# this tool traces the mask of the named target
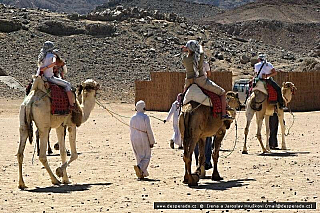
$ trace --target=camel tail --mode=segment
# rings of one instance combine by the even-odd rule
[[[30,145],[31,143],[32,145],[33,135],[33,129],[31,115],[30,111],[31,111],[30,107],[27,107],[27,105],[22,104],[20,108],[19,118],[20,122],[20,135],[21,135],[23,139],[25,134],[25,139],[28,138],[29,138]]]

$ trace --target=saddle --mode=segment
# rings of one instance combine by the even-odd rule
[[[194,101],[203,105],[208,106],[212,108],[213,116],[217,118],[217,114],[222,112],[221,102],[220,97],[216,94],[200,87],[196,84],[192,84],[187,90],[184,94],[183,103],[183,105],[185,105],[192,101]]]
[[[69,102],[68,97],[64,88],[59,86],[55,84],[49,83],[51,96],[51,114],[56,115],[65,115],[70,113],[69,106]]]
[[[276,105],[277,103],[277,93],[276,91],[270,83],[267,83],[266,86],[267,86],[268,96],[268,100],[269,104]]]

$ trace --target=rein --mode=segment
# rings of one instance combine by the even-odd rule
[[[223,155],[219,155],[221,156],[219,157],[226,158],[231,155],[234,151],[235,150],[238,138],[237,130],[238,130],[237,120],[235,117],[235,125],[232,129],[228,131],[228,133],[224,138],[224,139],[229,135],[231,131],[235,128],[235,137],[233,149],[230,151],[230,153],[224,156]],[[238,118],[239,117],[239,113],[237,113],[237,110],[236,113],[238,114]],[[237,115],[235,116],[236,118],[237,116]]]
[[[292,109],[288,106],[289,111],[293,118],[293,120],[291,126],[288,128],[287,133],[283,134],[286,136],[290,135],[290,130],[292,127],[294,123],[295,119],[295,117],[291,110]]]
[[[97,104],[108,112],[109,112],[109,114],[121,123],[129,127],[141,132],[146,133],[147,133],[147,132],[133,127],[126,123],[122,120],[119,118],[114,115],[116,115],[120,117],[124,117],[126,116],[121,116],[118,114],[112,111],[105,107],[102,103],[97,100],[96,101]]]

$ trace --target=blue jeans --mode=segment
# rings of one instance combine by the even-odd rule
[[[208,137],[206,138],[205,149],[205,163],[209,165],[210,164],[211,164],[212,148],[212,137]],[[196,165],[198,165],[199,150],[198,145],[199,144],[197,144],[194,151],[196,161]]]

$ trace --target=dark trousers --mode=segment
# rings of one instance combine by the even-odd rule
[[[272,147],[278,147],[277,135],[278,129],[278,117],[276,113],[274,113],[272,117],[271,115],[270,118],[269,123],[270,129],[269,146]]]
[[[212,137],[208,137],[206,138],[205,149],[205,163],[209,165],[210,164],[211,164],[212,148]],[[196,161],[196,165],[198,165],[199,150],[198,145],[199,144],[197,144],[194,151]]]
[[[276,90],[277,94],[277,100],[280,106],[280,107],[284,107],[284,101],[282,97],[281,90],[280,86],[272,79],[274,78],[268,78],[270,79],[266,79],[267,84],[268,83]]]

